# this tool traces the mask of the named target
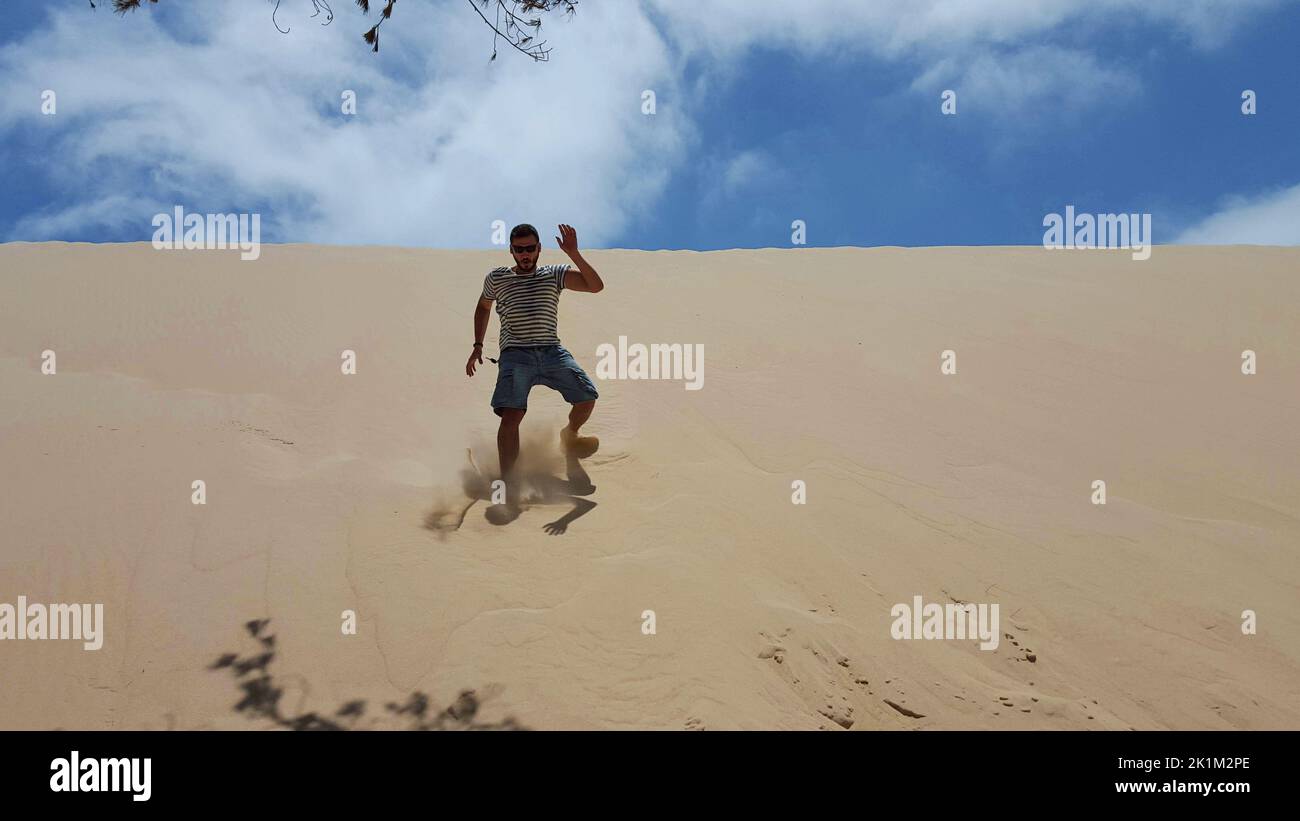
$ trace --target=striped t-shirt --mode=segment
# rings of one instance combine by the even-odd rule
[[[561,345],[557,333],[558,293],[563,289],[565,275],[571,266],[561,264],[538,266],[532,274],[518,275],[508,267],[495,268],[485,277],[482,298],[496,301],[496,310],[500,320],[499,349],[504,350],[510,346]]]

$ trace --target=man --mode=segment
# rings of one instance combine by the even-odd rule
[[[556,389],[571,406],[568,426],[560,431],[561,445],[570,453],[590,455],[596,443],[595,437],[580,437],[577,433],[590,416],[599,392],[557,337],[558,300],[561,289],[598,293],[605,287],[597,271],[579,254],[575,229],[567,224],[559,225],[558,245],[575,265],[536,266],[540,253],[540,238],[534,226],[523,224],[515,226],[510,233],[510,250],[516,264],[512,268],[498,267],[487,274],[474,317],[475,345],[465,368],[470,377],[482,360],[483,340],[489,324],[492,301],[496,301],[500,323],[498,377],[490,405],[501,420],[497,437],[501,474],[507,485],[507,504],[517,503],[513,469],[519,453],[519,426],[527,408],[527,397],[533,385],[540,384]]]

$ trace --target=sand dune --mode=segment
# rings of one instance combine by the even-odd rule
[[[594,379],[596,346],[617,341],[704,344],[704,388],[688,392],[680,381],[606,381],[587,431],[603,440],[594,457],[566,465],[555,440],[567,409],[557,393],[535,387],[523,427],[532,498],[518,519],[497,525],[483,489],[496,472],[493,364],[464,376],[481,279],[505,252],[266,245],[255,263],[226,252],[154,251],[149,245],[15,244],[0,246],[5,295],[0,334],[0,457],[4,470],[0,601],[103,602],[104,647],[90,652],[74,641],[0,640],[0,728],[263,728],[323,721],[343,727],[462,726],[552,728],[1078,728],[1300,728],[1300,278],[1300,249],[1159,247],[1142,263],[1123,251],[1047,251],[1041,248],[775,249],[698,252],[587,251],[607,290],[561,296],[560,338]],[[998,604],[1001,639],[993,652],[965,640],[894,640],[890,608],[914,600]],[[1241,374],[1242,350],[1257,352],[1258,374]],[[957,374],[940,374],[941,351],[956,351]],[[358,373],[340,374],[340,354],[356,351]],[[342,611],[356,611],[357,635],[341,633]],[[40,372],[44,350],[57,353],[57,376]],[[1257,613],[1258,634],[1242,634],[1242,611]],[[1106,480],[1107,504],[1092,504],[1093,480]],[[207,504],[191,504],[193,480],[206,482]],[[806,482],[807,504],[791,504],[793,481]],[[497,356],[494,315],[486,355]]]

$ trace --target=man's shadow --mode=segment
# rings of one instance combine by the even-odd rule
[[[458,511],[432,511],[426,519],[426,527],[441,532],[459,529],[470,509],[479,501],[486,502],[485,517],[492,524],[505,525],[515,521],[525,510],[544,505],[570,505],[571,509],[558,519],[543,525],[549,535],[565,534],[570,523],[594,509],[598,504],[585,498],[596,490],[580,460],[570,452],[565,455],[565,478],[561,478],[544,469],[522,469],[518,471],[519,484],[518,499],[512,499],[507,495],[503,501],[495,501],[493,483],[498,477],[491,477],[483,472],[474,460],[472,452],[466,451],[469,465],[460,471],[462,488],[469,501]],[[507,490],[503,488],[496,495],[498,499]]]
[[[507,499],[504,503],[493,505],[489,482],[489,492],[483,497],[488,503],[485,516],[489,522],[499,525],[508,524],[518,518],[524,510],[543,505],[572,505],[566,514],[544,526],[549,535],[559,535],[565,533],[570,523],[589,512],[597,506],[595,502],[581,497],[594,493],[595,487],[577,457],[566,453],[566,478],[561,478],[544,471],[520,471],[520,499],[514,500]]]

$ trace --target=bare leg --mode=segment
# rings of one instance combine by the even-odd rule
[[[580,428],[588,419],[593,411],[596,400],[590,400],[572,405],[569,417],[569,423],[567,429],[576,435]]]
[[[501,410],[501,420],[497,437],[498,449],[502,478],[507,484],[507,493],[513,488],[513,470],[519,454],[520,445],[519,438],[519,427],[526,410],[522,409],[507,409]],[[508,498],[508,502],[515,501]]]
[[[577,454],[580,458],[588,456],[594,453],[599,443],[595,437],[580,437],[578,431],[590,416],[594,407],[595,400],[588,401],[574,404],[571,409],[568,426],[561,430],[560,437],[563,449],[571,456]]]

